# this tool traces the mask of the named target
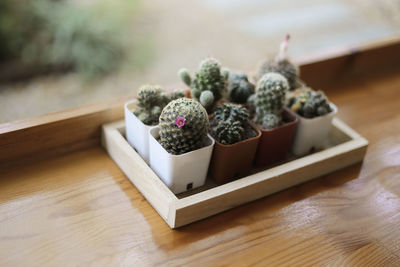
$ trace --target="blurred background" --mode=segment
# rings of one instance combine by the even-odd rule
[[[292,36],[288,54],[293,58],[311,54],[320,53],[339,47],[360,44],[399,35],[400,31],[400,0],[301,0],[297,1],[279,0],[193,0],[179,1],[145,0],[0,0],[0,123],[6,122],[126,95],[134,95],[141,84],[147,83],[167,85],[178,83],[177,70],[183,66],[192,71],[196,70],[201,59],[213,55],[225,66],[233,70],[253,70],[259,62],[276,53],[280,42],[288,32]]]

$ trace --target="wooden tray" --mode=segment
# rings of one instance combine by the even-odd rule
[[[285,162],[279,165],[261,169],[254,169],[250,175],[223,185],[215,185],[209,177],[203,187],[180,194],[175,196],[130,145],[125,138],[125,126],[124,121],[120,121],[103,125],[102,144],[110,156],[135,186],[139,190],[171,228],[179,227],[263,197],[323,175],[353,164],[363,160],[369,142],[353,130],[339,119],[335,118],[332,123],[332,129],[329,137],[331,146],[324,150],[302,157],[291,157]]]

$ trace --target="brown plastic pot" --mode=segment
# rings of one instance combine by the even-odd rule
[[[261,135],[261,133],[254,124],[250,123],[250,126],[257,132],[257,136],[241,141],[231,145],[225,145],[215,141],[214,148],[210,164],[209,176],[219,184],[227,183],[239,177],[247,175],[252,168],[255,155]]]
[[[259,142],[257,151],[255,159],[255,165],[258,167],[263,167],[270,164],[284,160],[286,157],[292,144],[298,121],[298,118],[288,110],[285,107],[282,115],[283,119],[288,122],[276,129],[266,130],[260,129],[262,134]]]

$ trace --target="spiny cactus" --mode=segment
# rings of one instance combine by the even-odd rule
[[[132,112],[145,124],[148,125],[154,125],[158,123],[158,120],[162,110],[168,102],[168,98],[165,92],[162,90],[160,86],[156,85],[143,85],[139,90],[137,99],[138,101],[138,108]]]
[[[269,113],[271,114],[266,114],[262,119],[261,117],[261,121],[260,125],[261,125],[263,129],[273,129],[278,127],[281,123],[281,116],[279,116],[275,114]]]
[[[252,118],[255,113],[256,109],[256,94],[253,94],[249,96],[247,100],[246,104],[250,113],[250,114]]]
[[[209,90],[205,90],[200,94],[199,101],[203,106],[204,107],[208,109],[211,109],[215,100],[214,94]]]
[[[233,144],[242,140],[246,138],[245,134],[245,130],[248,122],[249,114],[247,110],[243,107],[239,105],[233,104],[222,104],[214,111],[211,126],[211,134],[219,143],[227,145]]]
[[[228,121],[223,121],[219,123],[218,124],[213,132],[213,136],[216,140],[222,144],[227,145],[233,144],[242,140],[243,140],[244,133],[244,129],[240,122],[236,121],[232,122]]]
[[[277,57],[273,60],[269,60],[265,62],[260,66],[258,76],[260,78],[265,74],[271,72],[275,72],[279,73],[285,77],[288,81],[290,88],[290,90],[294,90],[296,87],[296,82],[299,75],[299,70],[297,66],[288,60],[287,55],[287,51],[288,43],[290,36],[286,35],[285,39],[281,44],[279,53]]]
[[[268,114],[272,114],[276,116],[279,120],[273,119],[273,121],[281,122],[281,113],[284,105],[285,97],[285,93],[289,87],[288,83],[285,77],[277,73],[267,73],[261,78],[257,84],[255,104],[256,106],[256,113],[255,122],[264,128],[270,129],[271,125],[270,119],[264,119]]]
[[[307,87],[303,87],[305,88],[300,88],[292,92],[287,95],[286,104],[287,106],[300,115],[306,118],[313,118],[318,116],[322,116],[331,112],[332,110],[329,104],[328,100],[325,95],[322,91],[315,91]]]
[[[168,102],[170,102],[177,99],[184,97],[186,97],[186,96],[185,92],[181,89],[177,88],[178,89],[174,89],[169,95],[168,98]]]
[[[200,103],[194,100],[186,98],[180,98],[169,103],[163,110],[159,118],[160,136],[160,143],[170,154],[178,155],[201,148],[204,144],[204,141],[208,133],[209,125],[208,115],[205,109],[201,105]]]
[[[254,85],[248,81],[248,78],[246,74],[242,73],[234,73],[229,76],[228,93],[230,101],[236,103],[245,104],[249,96],[253,94],[255,89]]]
[[[226,103],[226,104],[219,105],[216,109],[213,114],[213,117],[218,121],[228,121],[226,120],[235,121],[240,121],[242,124],[247,123],[249,116],[247,109],[237,104]]]
[[[229,72],[227,69],[221,69],[220,63],[216,59],[212,58],[207,58],[200,63],[199,71],[195,73],[193,80],[187,69],[182,69],[179,71],[179,75],[182,81],[191,88],[191,92],[193,99],[198,101],[209,111],[213,108],[216,102],[221,98],[223,93],[226,89]]]

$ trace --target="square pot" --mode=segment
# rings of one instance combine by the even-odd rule
[[[177,194],[204,185],[215,141],[210,135],[207,134],[206,145],[202,148],[179,155],[174,155],[167,152],[157,140],[159,137],[159,127],[155,127],[150,130],[149,140],[150,156],[149,158],[150,166],[153,170],[170,189],[173,193]]]
[[[269,164],[276,162],[281,161],[285,159],[291,147],[297,124],[298,124],[298,118],[286,108],[284,108],[282,116],[287,123],[277,128],[268,130],[260,129],[262,134],[259,143],[256,155],[255,162],[256,167],[263,167]]]
[[[330,105],[332,110],[333,111],[325,115],[309,119],[301,116],[295,113],[299,119],[299,123],[296,132],[292,148],[292,154],[299,156],[305,155],[316,149],[323,149],[328,146],[328,135],[330,131],[333,117],[337,114],[337,108],[334,104],[330,103]]]
[[[221,184],[229,182],[240,176],[246,176],[250,171],[252,169],[255,155],[261,135],[261,131],[257,129],[255,125],[251,123],[250,125],[253,130],[257,132],[257,136],[229,145],[224,145],[215,140],[215,144],[211,160],[209,174],[211,178],[219,184]]]
[[[126,134],[126,138],[131,146],[135,148],[139,155],[144,159],[146,163],[149,163],[149,130],[156,126],[146,125],[133,114],[133,110],[137,107],[137,99],[126,103],[125,106],[125,116]]]

